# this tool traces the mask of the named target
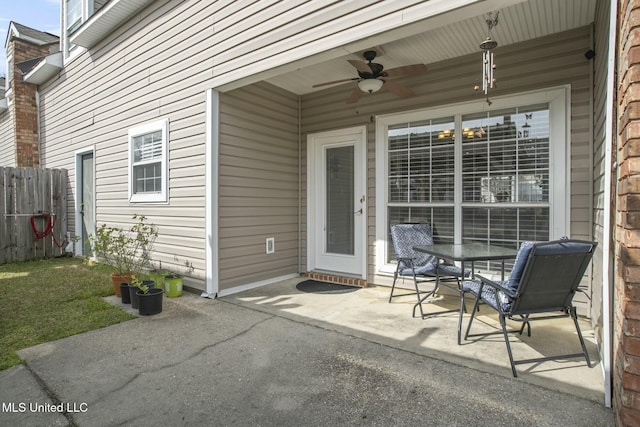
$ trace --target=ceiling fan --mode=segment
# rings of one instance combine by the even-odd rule
[[[416,64],[398,67],[385,70],[382,64],[371,62],[375,59],[377,52],[373,50],[368,50],[363,53],[363,58],[369,62],[366,63],[360,60],[347,60],[351,65],[355,67],[358,73],[358,77],[327,82],[313,85],[314,88],[336,84],[351,81],[358,81],[358,85],[349,96],[346,101],[347,104],[355,103],[361,98],[364,93],[371,93],[376,92],[383,87],[390,92],[400,97],[405,98],[414,96],[414,93],[406,86],[393,80],[398,77],[405,77],[422,74],[428,70],[425,64]]]

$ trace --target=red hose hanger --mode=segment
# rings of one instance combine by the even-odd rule
[[[41,214],[37,214],[30,217],[30,221],[31,227],[35,235],[34,242],[36,242],[41,239],[49,235],[51,235],[55,244],[59,248],[65,247],[66,242],[58,243],[57,239],[53,233],[53,229],[55,225],[55,215],[44,213]],[[44,219],[46,223],[45,229],[42,231],[38,230],[36,226],[36,219]]]

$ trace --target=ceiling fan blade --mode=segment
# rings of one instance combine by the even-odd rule
[[[390,92],[400,97],[404,98],[411,97],[415,95],[411,90],[404,85],[399,83],[392,80],[384,80],[385,82],[383,87],[387,89]]]
[[[367,73],[371,74],[373,72],[372,71],[368,64],[362,61],[358,60],[348,60],[349,63],[353,66],[359,71],[363,73]]]
[[[361,98],[364,93],[356,86],[356,88],[354,89],[346,100],[347,105],[348,104],[352,104],[357,102]]]
[[[425,73],[427,70],[427,66],[423,64],[414,64],[412,65],[403,66],[385,70],[384,73],[387,77],[402,77],[416,75]]]
[[[355,78],[343,79],[334,81],[326,82],[318,84],[316,84],[312,86],[313,88],[325,86],[330,85],[352,81],[359,80],[359,78],[357,77]]]

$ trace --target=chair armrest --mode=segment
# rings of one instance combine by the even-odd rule
[[[503,286],[502,285],[483,276],[476,273],[475,277],[481,280],[482,284],[484,285],[488,285],[496,290],[498,290],[502,292],[512,298],[516,298],[516,293],[512,290]]]
[[[404,257],[396,257],[397,265],[399,269],[402,265],[406,268],[414,268],[414,258]]]

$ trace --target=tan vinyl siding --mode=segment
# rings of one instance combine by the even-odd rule
[[[216,56],[216,66],[214,70],[214,86],[222,85],[319,53],[343,46],[348,43],[376,35],[382,31],[409,25],[427,17],[436,9],[425,7],[421,0],[389,1],[351,0],[342,2],[291,0],[280,2],[269,0],[246,5],[240,2],[233,2],[214,17],[216,33],[211,40],[211,45],[221,53]]]
[[[9,108],[6,111],[0,114],[0,166],[15,167],[15,148],[13,124],[12,114]]]
[[[608,41],[610,4],[606,1],[599,1],[597,7],[594,28],[594,37],[596,41],[594,48],[596,55],[593,61],[594,71],[594,135],[593,158],[594,162],[593,175],[593,236],[596,241],[603,242],[603,237],[605,221],[605,208],[608,203],[615,204],[615,198],[608,200],[604,199],[605,181],[605,171],[606,109],[610,107],[606,105],[607,89],[606,83],[607,79]],[[593,258],[592,264],[593,276],[591,293],[592,303],[592,323],[599,341],[603,334],[602,304],[603,298],[603,248],[601,243]],[[615,224],[615,207],[613,206],[611,213],[612,224]],[[612,262],[616,257],[611,257]],[[613,190],[611,194],[616,194]]]
[[[584,57],[584,52],[590,48],[590,26],[560,34],[496,49],[498,87],[491,96],[497,96],[571,84],[571,103],[570,110],[572,115],[570,156],[571,160],[571,236],[577,238],[590,238],[591,162],[591,123],[589,117],[591,93],[589,63]],[[417,95],[413,98],[401,99],[383,90],[373,95],[364,95],[358,104],[350,106],[343,102],[353,88],[352,83],[302,97],[302,122],[303,142],[307,134],[324,130],[366,124],[368,131],[368,278],[370,283],[390,283],[388,277],[375,276],[375,141],[374,126],[375,116],[480,99],[480,95],[473,91],[473,86],[480,79],[479,70],[480,53],[429,65],[427,75],[403,80]]]
[[[298,97],[266,83],[262,83],[221,94],[220,99],[219,190],[219,289],[224,290],[243,285],[297,273],[298,269],[299,188],[298,179],[299,168],[298,119]],[[265,254],[265,242],[268,237],[275,237],[275,254]]]
[[[184,261],[192,263],[194,268],[184,285],[204,290],[205,262],[205,94],[210,76],[202,72],[211,65],[198,59],[202,53],[202,32],[206,32],[210,25],[195,17],[205,6],[199,2],[176,2],[158,1],[138,14],[134,20],[120,28],[87,54],[83,54],[67,63],[61,77],[41,87],[41,129],[43,145],[44,166],[52,168],[65,167],[69,172],[69,231],[74,231],[75,191],[75,151],[95,146],[96,212],[98,226],[104,223],[128,228],[133,213],[144,214],[160,228],[155,257],[165,267],[182,273]],[[128,199],[128,131],[133,127],[164,119],[169,119],[169,202],[165,204],[129,204]],[[189,66],[179,62],[180,72],[168,72],[176,58],[164,53],[175,48],[192,60]],[[190,19],[194,24],[184,31],[175,31],[176,24]],[[209,7],[212,14],[217,8]]]

